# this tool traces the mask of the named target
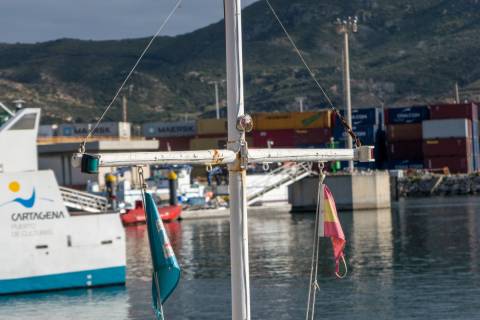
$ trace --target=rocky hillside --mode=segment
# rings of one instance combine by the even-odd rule
[[[336,104],[341,105],[341,39],[335,32],[333,21],[338,17],[358,15],[360,23],[359,31],[351,40],[353,106],[388,105],[403,105],[449,99],[453,94],[453,85],[457,80],[462,88],[478,85],[480,78],[480,0],[475,0],[271,0],[312,67]],[[138,39],[115,41],[82,41],[70,39],[34,44],[0,44],[0,101],[8,103],[21,96],[31,106],[41,106],[44,110],[45,122],[72,120],[85,121],[97,118],[149,39]],[[191,33],[174,37],[162,37],[158,39],[132,78],[133,89],[130,95],[130,119],[136,121],[183,118],[186,112],[190,117],[213,110],[214,92],[210,81],[225,78],[224,39],[223,21]],[[320,107],[325,105],[325,100],[313,84],[264,2],[260,1],[244,9],[244,41],[246,96],[248,110],[286,110],[296,108],[295,96],[305,96],[308,107]],[[120,119],[120,100],[109,115],[111,120]],[[223,87],[220,95],[225,96]]]

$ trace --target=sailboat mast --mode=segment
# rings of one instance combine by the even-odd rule
[[[232,310],[232,320],[250,320],[250,294],[249,275],[247,210],[246,193],[246,170],[241,165],[239,156],[236,161],[229,165],[230,220],[230,242],[231,264]],[[243,69],[242,42],[241,0],[224,0],[225,16],[226,50],[227,92],[228,127],[228,149],[237,153],[240,145],[245,139],[245,132],[237,129],[237,119],[244,115]]]

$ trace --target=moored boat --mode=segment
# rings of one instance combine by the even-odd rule
[[[127,211],[127,212],[121,215],[121,220],[124,225],[130,225],[141,224],[146,223],[146,218],[144,209],[142,201],[136,201],[135,208]],[[163,222],[171,222],[176,220],[180,218],[182,211],[182,207],[179,205],[168,205],[166,206],[157,206],[158,211],[161,218]]]
[[[37,159],[36,140],[41,109],[21,109],[0,127],[0,242],[4,246],[0,252],[0,294],[6,294],[110,285],[125,283],[126,265],[126,255],[125,234],[117,212],[68,212],[54,174],[51,170],[37,170]]]

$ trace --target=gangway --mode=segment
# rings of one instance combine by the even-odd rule
[[[304,162],[299,163],[288,163],[268,173],[265,177],[266,178],[259,181],[256,181],[256,185],[260,186],[260,190],[255,190],[247,195],[247,205],[252,205],[262,200],[262,197],[278,188],[282,187],[286,187],[312,174],[312,170],[308,163]]]
[[[65,206],[72,209],[93,213],[103,212],[107,210],[108,204],[108,200],[104,197],[81,191],[69,188],[64,187],[60,187],[60,190]]]

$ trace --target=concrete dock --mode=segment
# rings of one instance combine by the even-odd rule
[[[325,180],[325,184],[330,188],[334,196],[338,210],[359,210],[389,208],[391,207],[390,190],[390,180],[388,172],[384,171],[369,171],[367,172],[356,172],[352,174],[346,174],[328,175]],[[308,212],[316,210],[318,187],[319,182],[318,177],[309,177],[295,183],[289,187],[289,202],[292,207],[292,212]]]

